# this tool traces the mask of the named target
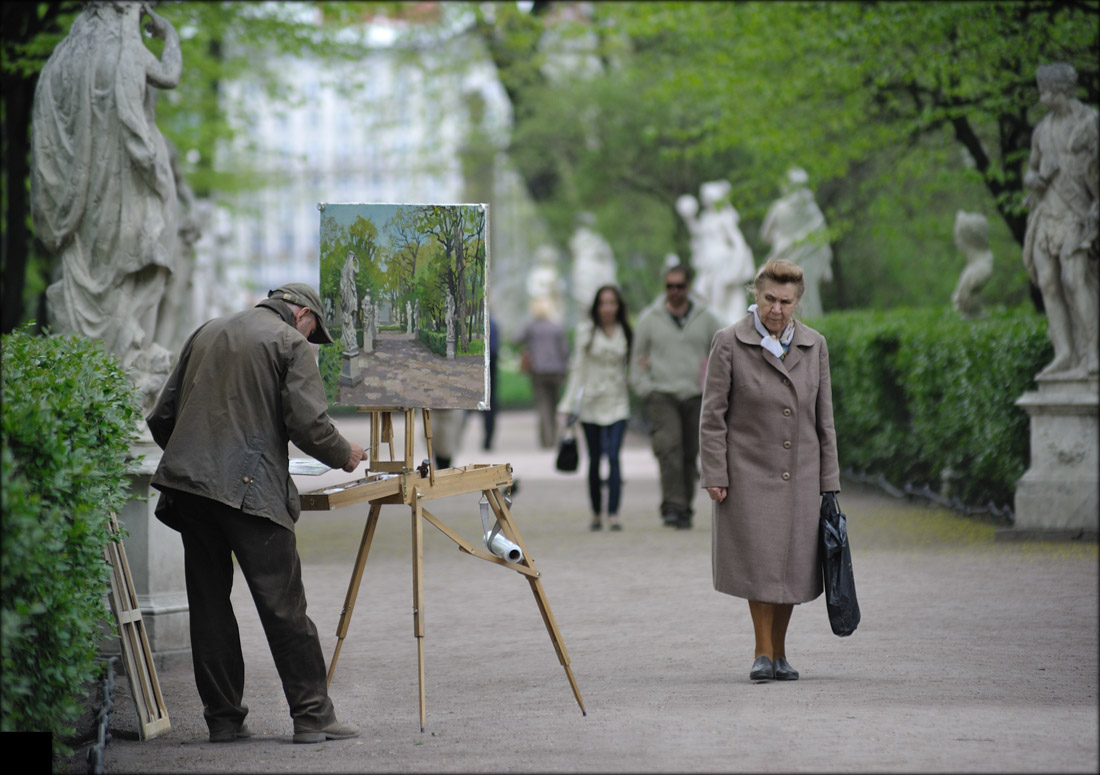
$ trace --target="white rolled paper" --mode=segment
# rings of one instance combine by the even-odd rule
[[[519,546],[506,538],[503,534],[498,532],[494,536],[491,531],[485,534],[484,539],[486,545],[490,552],[497,556],[510,562],[517,563],[523,559],[523,553]]]

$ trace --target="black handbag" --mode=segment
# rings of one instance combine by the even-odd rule
[[[559,472],[570,473],[577,471],[579,460],[577,441],[571,424],[566,426],[559,443],[555,466]]]
[[[820,520],[821,563],[828,616],[833,633],[838,636],[849,636],[855,631],[860,621],[860,611],[856,595],[850,548],[846,527],[846,517],[839,509],[835,493],[825,493],[822,498]]]

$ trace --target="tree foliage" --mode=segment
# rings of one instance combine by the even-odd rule
[[[687,236],[673,209],[675,198],[709,179],[726,178],[732,182],[731,200],[742,214],[742,229],[758,254],[767,250],[754,232],[789,165],[807,168],[832,229],[838,265],[855,258],[839,275],[833,301],[865,304],[877,289],[858,278],[877,263],[885,263],[903,292],[930,251],[942,262],[959,260],[950,245],[951,217],[959,207],[988,213],[1001,252],[1018,254],[1024,226],[1022,175],[1032,128],[1043,113],[1034,83],[1038,64],[1067,60],[1078,69],[1082,100],[1096,104],[1100,79],[1096,61],[1099,2],[1032,2],[534,3],[528,14],[506,4],[470,5],[470,30],[480,37],[496,64],[515,111],[510,153],[561,245],[573,228],[572,213],[594,210],[630,280],[640,263],[654,270],[669,249],[684,255]],[[1026,280],[1013,256],[1003,259],[1013,270],[999,281],[1012,302],[1026,293]],[[898,256],[882,225],[916,242]],[[868,211],[876,206],[880,220],[869,222]]]

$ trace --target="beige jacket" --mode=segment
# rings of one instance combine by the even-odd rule
[[[588,320],[579,324],[575,331],[573,350],[567,382],[557,408],[558,413],[568,414],[577,413],[579,421],[601,425],[610,425],[620,420],[629,419],[630,413],[627,379],[627,358],[628,344],[622,327],[617,325],[613,335],[609,337]]]

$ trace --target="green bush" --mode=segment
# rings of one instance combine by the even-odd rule
[[[2,584],[2,731],[52,731],[57,754],[70,753],[62,739],[72,735],[87,682],[97,676],[97,653],[105,622],[112,622],[106,601],[111,573],[103,552],[111,538],[108,518],[128,500],[127,455],[141,417],[137,392],[116,361],[97,341],[73,337],[34,337],[24,328],[2,337]]]
[[[1034,388],[1033,376],[1051,360],[1053,352],[1046,333],[1046,318],[1026,308],[1013,309],[995,308],[979,320],[962,320],[949,307],[912,310],[837,313],[815,320],[813,324],[828,340],[839,454],[842,467],[866,474],[881,474],[889,481],[940,490],[944,477],[950,478],[950,494],[971,507],[1011,505],[1016,482],[1025,471],[1029,460],[1029,428],[1027,414],[1014,403],[1023,393]]]

